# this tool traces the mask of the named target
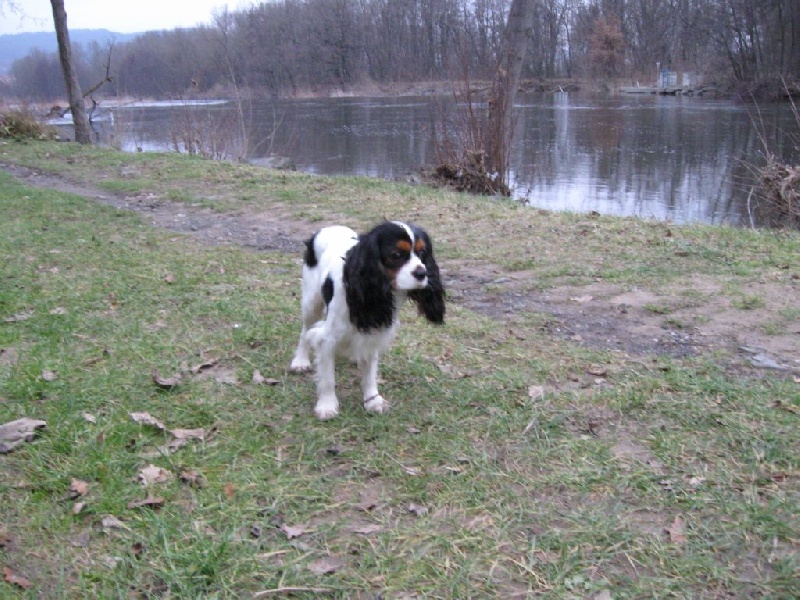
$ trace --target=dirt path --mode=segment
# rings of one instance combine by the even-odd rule
[[[692,284],[709,293],[712,299],[701,306],[681,308],[677,298],[657,296],[646,290],[628,291],[602,281],[582,287],[559,287],[543,293],[530,293],[525,288],[533,274],[504,272],[495,266],[482,267],[452,263],[443,269],[451,300],[493,318],[510,320],[525,310],[545,315],[543,328],[555,337],[567,339],[591,348],[620,351],[631,358],[666,356],[677,358],[713,352],[726,356],[730,368],[740,371],[773,371],[795,376],[800,373],[800,320],[792,322],[785,331],[769,331],[770,316],[781,310],[796,308],[800,290],[800,281],[795,286],[798,293],[787,296],[785,287],[762,284],[754,292],[764,299],[764,307],[746,311],[734,309],[713,283],[697,281]],[[240,246],[258,251],[277,251],[301,254],[303,242],[319,225],[293,219],[288,211],[272,208],[269,213],[243,214],[220,214],[207,209],[165,199],[155,194],[115,195],[88,184],[78,183],[23,167],[0,163],[0,167],[27,185],[72,193],[123,209],[139,212],[153,226],[191,235],[202,244]],[[648,305],[676,305],[667,317],[648,310]],[[690,328],[681,323],[693,323]]]

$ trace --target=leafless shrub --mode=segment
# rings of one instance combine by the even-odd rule
[[[767,159],[767,164],[759,170],[759,210],[761,218],[770,226],[800,229],[800,165],[791,166],[784,163],[774,155],[770,154]]]
[[[18,140],[28,139],[31,140],[54,140],[58,138],[58,132],[54,127],[41,123],[31,111],[26,109],[15,109],[0,114],[0,138],[10,138]]]
[[[764,150],[766,161],[764,166],[753,168],[757,181],[754,193],[759,220],[767,226],[800,229],[800,165],[790,165],[779,158],[770,148],[766,136],[763,132],[763,126],[756,123],[759,131],[759,137]],[[784,84],[786,88],[786,93],[792,108],[798,131],[800,131],[800,114],[793,100],[790,88]],[[795,145],[800,145],[800,139],[794,138]]]
[[[433,126],[437,166],[425,173],[431,183],[481,195],[495,195],[510,196],[511,190],[507,184],[508,164],[508,149],[501,144],[491,144],[492,147],[503,147],[504,152],[498,163],[502,165],[498,171],[488,171],[486,163],[486,146],[491,137],[502,133],[488,131],[487,104],[479,98],[486,95],[488,90],[474,87],[465,65],[461,82],[453,84],[453,96],[451,104],[440,103],[437,118]]]
[[[238,113],[225,110],[215,110],[209,107],[198,107],[187,104],[175,112],[175,116],[170,127],[170,136],[174,152],[197,155],[216,160],[223,160],[239,155],[236,151],[238,127],[236,122]]]

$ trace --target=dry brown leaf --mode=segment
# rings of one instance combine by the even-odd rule
[[[32,311],[25,312],[19,313],[3,319],[4,323],[13,323],[25,321],[33,317],[35,313]]]
[[[129,413],[133,420],[141,424],[155,427],[161,430],[165,430],[166,429],[163,423],[159,420],[151,416],[149,412],[144,412],[140,413],[136,412],[137,413]]]
[[[203,479],[202,475],[193,469],[185,469],[180,472],[180,479],[185,483],[191,486],[196,487],[203,487]]]
[[[304,526],[296,526],[284,525],[279,529],[286,535],[287,539],[293,539],[298,537],[302,535],[307,532]]]
[[[378,532],[382,530],[382,526],[375,524],[368,524],[353,528],[352,532],[364,535],[369,535]]]
[[[0,454],[4,454],[10,452],[25,442],[31,442],[35,437],[37,430],[46,427],[46,421],[27,418],[27,416],[19,419],[0,425]]]
[[[138,479],[142,484],[146,486],[159,483],[164,483],[169,480],[170,474],[168,471],[160,467],[151,464],[139,471]]]
[[[3,573],[5,581],[9,583],[25,590],[29,589],[32,585],[30,581],[26,578],[18,575],[13,572],[9,567],[5,566],[3,569]]]
[[[252,377],[252,382],[255,384],[278,385],[280,382],[280,380],[273,378],[266,378],[261,374],[259,370],[254,370]]]
[[[69,490],[75,495],[72,497],[82,496],[87,495],[89,488],[89,484],[85,481],[73,478]]]
[[[178,429],[168,430],[176,439],[188,440],[195,439],[202,441],[205,439],[208,433],[205,429],[201,428],[189,429],[182,429]]]
[[[165,501],[164,499],[159,497],[155,497],[148,493],[145,499],[139,500],[135,500],[128,503],[128,508],[130,509],[146,507],[157,509],[163,506]]]
[[[205,370],[215,366],[220,360],[215,358],[213,359],[209,359],[203,362],[190,368],[190,372],[195,375]]]
[[[159,387],[166,390],[170,390],[176,387],[181,381],[182,377],[180,373],[175,374],[171,377],[161,377],[156,369],[152,374],[152,379],[155,384]]]
[[[77,515],[85,508],[86,504],[85,502],[76,502],[73,506],[73,507],[71,511],[73,515]]]
[[[607,377],[607,369],[600,366],[592,365],[586,369],[586,372],[591,375],[598,377]]]
[[[667,533],[669,534],[670,540],[673,544],[680,545],[684,544],[687,540],[685,533],[685,520],[679,515],[674,518],[674,519],[670,526],[666,528]]]
[[[344,567],[346,563],[343,558],[336,556],[329,556],[314,562],[309,565],[309,570],[318,575],[326,575],[334,573]]]
[[[428,509],[425,507],[414,503],[410,503],[408,507],[408,511],[416,516],[423,516],[428,513]]]
[[[230,499],[234,496],[236,488],[230,483],[226,483],[224,487],[224,491],[226,496],[226,498]]]
[[[130,528],[120,520],[116,517],[108,515],[102,519],[101,523],[103,528],[106,532],[113,529],[121,529],[130,530]]]
[[[536,385],[531,385],[528,389],[528,395],[530,399],[535,401],[540,399],[544,397],[545,391],[545,387]]]

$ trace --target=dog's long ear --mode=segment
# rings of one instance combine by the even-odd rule
[[[435,260],[432,243],[428,235],[423,231],[419,230],[416,234],[424,240],[426,245],[426,250],[421,260],[426,267],[428,278],[428,286],[423,289],[409,292],[409,296],[417,305],[420,314],[424,315],[433,324],[443,324],[445,315],[445,291],[441,279],[438,265]]]
[[[358,243],[346,254],[343,276],[346,298],[350,314],[350,321],[361,331],[369,331],[373,329],[391,326],[394,313],[394,298],[390,282],[382,267],[377,237],[371,233],[360,237]]]

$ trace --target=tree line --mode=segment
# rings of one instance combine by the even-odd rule
[[[103,93],[139,97],[175,97],[229,93],[232,86],[280,97],[369,84],[387,85],[395,82],[476,79],[492,79],[499,55],[511,0],[278,0],[238,10],[216,12],[208,26],[145,33],[125,44],[74,46],[73,58],[83,90],[106,78],[113,81],[102,88]],[[530,39],[522,64],[522,78],[622,78],[649,83],[656,79],[657,68],[700,73],[709,81],[751,84],[767,81],[796,81],[800,76],[800,3],[796,0],[530,0],[535,6]],[[36,50],[13,64],[5,93],[27,100],[48,101],[65,96],[58,55]]]

